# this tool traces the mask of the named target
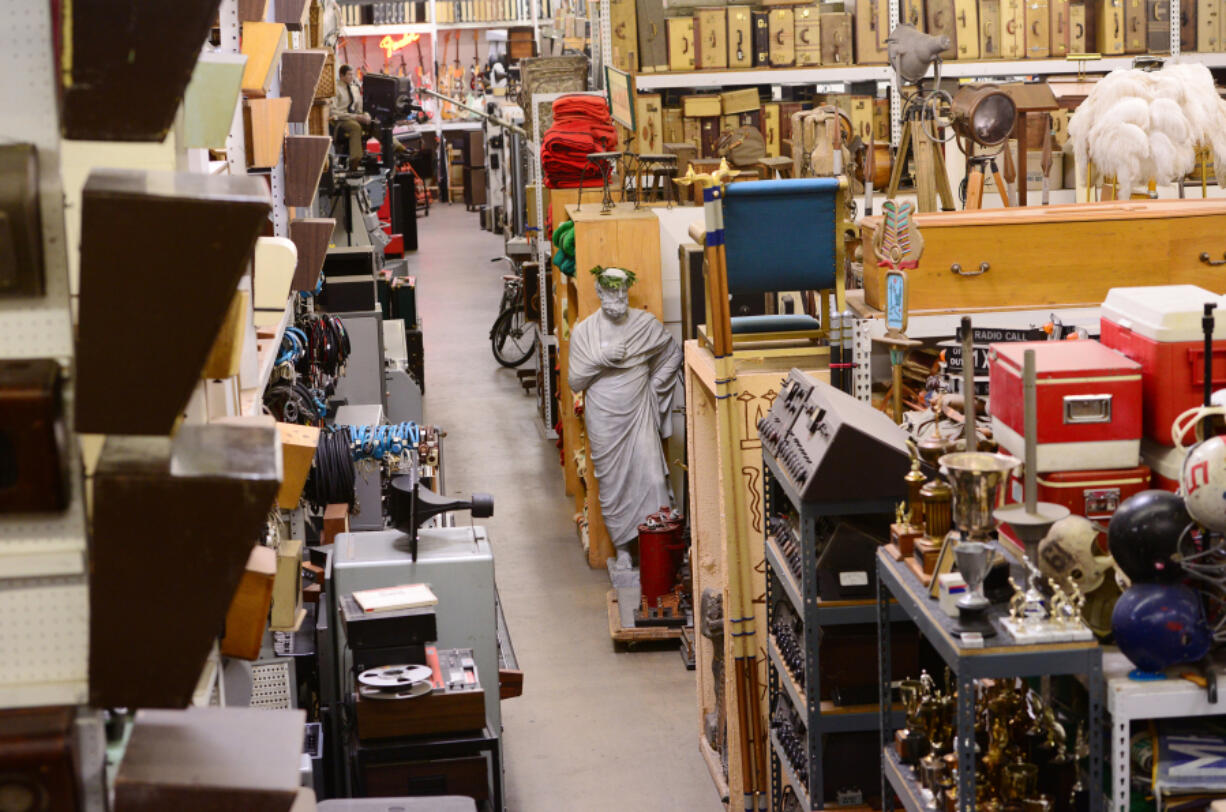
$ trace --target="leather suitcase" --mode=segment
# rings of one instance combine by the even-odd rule
[[[1197,0],[1192,0],[1188,2],[1180,2],[1180,43],[1181,53],[1197,52]]]
[[[851,101],[849,117],[851,121],[853,137],[859,137],[866,145],[874,133],[873,119],[874,109],[873,105],[874,99],[869,96],[852,96]]]
[[[646,72],[667,71],[669,67],[668,43],[664,18],[664,9],[660,0],[636,0],[636,23],[638,31],[640,70]]]
[[[727,36],[728,68],[748,68],[753,66],[753,43],[751,10],[749,6],[737,5],[727,7]]]
[[[916,29],[922,32],[925,31],[926,20],[925,11],[925,0],[901,0],[900,9],[900,22],[904,22],[912,24]],[[886,13],[888,16],[888,9]]]
[[[632,73],[639,71],[639,60],[638,33],[636,23],[636,15],[635,0],[610,0],[611,59],[614,67]]]
[[[1026,0],[1025,9],[1026,32],[1025,36],[1026,58],[1047,58],[1051,52],[1050,31],[1049,27],[1050,17],[1050,12],[1048,0]]]
[[[780,103],[771,102],[762,105],[761,124],[761,130],[766,146],[766,153],[768,157],[779,157],[781,152]]]
[[[855,13],[856,57],[857,64],[878,64],[887,62],[887,48],[885,40],[888,36],[888,3],[884,0],[856,0]]]
[[[1098,10],[1098,16],[1096,33],[1097,37],[1097,51],[1105,55],[1119,55],[1125,52],[1125,37],[1124,0],[1101,0],[1101,5]],[[1216,18],[1214,22],[1216,28]]]
[[[701,151],[702,145],[700,119],[691,117],[683,117],[683,142],[693,146],[696,152],[695,157],[701,158],[706,156]],[[679,157],[678,164],[679,168],[684,164]]]
[[[853,63],[854,59],[852,40],[852,15],[848,12],[835,12],[820,14],[821,54],[822,65],[848,65]]]
[[[1069,53],[1069,0],[1049,0],[1049,30],[1051,42],[1051,49],[1050,56],[1055,57],[1063,57]]]
[[[685,141],[682,120],[682,110],[678,107],[667,107],[662,109],[663,133],[663,143],[677,143]]]
[[[1226,51],[1226,10],[1223,6],[1222,0],[1213,0],[1213,6],[1216,13],[1218,24],[1218,35],[1214,51],[1219,52]],[[1206,49],[1202,46],[1200,50],[1204,52]]]
[[[795,22],[792,8],[772,8],[769,12],[769,64],[773,67],[788,67],[795,64],[794,31]]]
[[[791,126],[791,120],[793,115],[807,106],[803,102],[779,102],[780,121],[779,126],[781,145],[781,155],[790,157],[790,148],[789,143],[792,137]]]
[[[979,25],[979,18],[976,0],[954,0],[955,15],[956,47],[958,59],[974,60],[980,58]]]
[[[762,67],[770,65],[770,45],[769,12],[764,10],[752,10],[751,15],[752,30],[753,38],[752,45],[753,67]]]
[[[796,6],[792,12],[794,23],[794,43],[795,63],[798,67],[822,65],[822,38],[819,6],[812,6]]]
[[[1087,9],[1085,3],[1069,3],[1069,53],[1079,54],[1087,52],[1088,47],[1087,36],[1088,29],[1086,15]]]
[[[1001,29],[1000,0],[979,0],[979,35],[980,58],[987,59],[999,58],[1001,54]]]
[[[875,140],[877,143],[888,144],[891,139],[891,128],[890,105],[889,99],[875,99],[873,107],[873,119]]]
[[[718,144],[720,133],[720,116],[710,116],[699,119],[701,151],[702,157],[711,158],[718,156]]]
[[[1125,46],[1125,53],[1142,53],[1146,52],[1147,31],[1146,0],[1124,0]]]
[[[1146,50],[1150,53],[1169,53],[1170,47],[1170,0],[1146,0]]]
[[[700,8],[694,14],[694,43],[696,67],[700,69],[724,69],[728,67],[728,56],[727,37],[728,31],[727,10],[723,8]]]
[[[1197,51],[1205,53],[1220,51],[1220,32],[1219,28],[1220,0],[1196,0]]]
[[[1036,476],[1038,500],[1063,505],[1074,515],[1086,517],[1103,527],[1107,526],[1120,503],[1139,492],[1151,488],[1151,468],[1143,464],[1133,467],[1116,469],[1068,471],[1041,473]],[[1005,493],[1005,504],[1024,502],[1023,476],[1015,469]],[[1009,525],[1002,523],[999,528],[1002,539],[1006,538],[1021,550],[1021,542],[1013,533]],[[1106,534],[1099,534],[1098,543],[1101,552],[1107,552]],[[1160,487],[1155,480],[1154,487]]]
[[[1001,57],[1008,59],[1020,59],[1025,58],[1025,49],[1026,17],[1025,0],[1000,0],[1001,37]]]
[[[958,57],[956,16],[954,0],[927,0],[926,7],[926,18],[927,32],[935,36],[946,35],[950,41],[950,47],[941,53],[943,59],[954,59]]]
[[[692,71],[696,66],[696,57],[694,43],[694,19],[690,17],[667,18],[666,22],[668,34],[668,68],[673,71]]]
[[[635,100],[635,121],[637,129],[637,138],[634,150],[640,154],[661,154],[665,142],[662,106],[660,94],[638,94]]]

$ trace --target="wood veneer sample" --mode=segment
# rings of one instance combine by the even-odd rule
[[[167,435],[187,403],[230,306],[236,286],[251,257],[257,236],[270,211],[270,198],[262,181],[255,177],[109,169],[95,169],[82,190],[80,284],[74,424],[81,433]]]
[[[185,424],[175,437],[107,437],[94,477],[90,585],[90,700],[93,707],[187,707],[213,642],[222,629],[226,613],[280,484],[282,468],[276,427],[259,420],[244,424]]]
[[[290,238],[297,247],[298,257],[293,281],[291,287],[294,292],[314,291],[335,227],[335,218],[304,218],[291,221],[289,226]]]
[[[242,89],[248,96],[263,96],[267,94],[273,69],[279,62],[279,58],[286,44],[286,27],[279,23],[243,22],[242,29],[241,52],[249,57],[243,77]]]
[[[247,57],[241,54],[207,53],[201,55],[184,96],[184,147],[195,148],[224,149],[233,119]]]
[[[240,373],[242,351],[244,344],[246,317],[250,310],[250,294],[245,290],[235,291],[221,328],[218,333],[201,374],[201,378],[212,379],[228,378]]]
[[[276,327],[284,316],[297,261],[297,248],[291,240],[281,237],[265,237],[257,239],[253,262],[254,322],[256,327]]]
[[[268,0],[238,0],[238,17],[241,22],[260,22],[264,21],[267,13]]]
[[[331,137],[324,135],[291,135],[285,137],[285,184],[284,201],[287,206],[304,207],[310,206],[314,199],[331,142]]]
[[[244,120],[247,164],[249,168],[272,168],[279,162],[291,104],[290,98],[277,97],[275,98],[251,98],[244,105]]]
[[[281,93],[293,99],[288,119],[294,123],[306,123],[308,118],[322,72],[327,52],[321,49],[309,49],[307,50],[287,50],[282,53],[281,62]]]
[[[70,139],[129,141],[162,141],[168,133],[218,9],[219,0],[132,0],[118,9],[112,0],[76,0],[62,6],[67,19],[60,29],[64,34],[63,52],[61,130]]]
[[[307,0],[277,0],[275,15],[275,21],[284,24],[291,30],[301,30],[306,23],[309,7]]]
[[[208,707],[181,711],[141,710],[136,713],[132,734],[115,781],[115,807],[118,812],[202,812],[206,810],[232,809],[247,812],[290,812],[298,795],[298,770],[305,720],[305,711],[234,707]]]

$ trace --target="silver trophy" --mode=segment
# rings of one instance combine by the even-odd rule
[[[994,550],[989,543],[977,541],[961,541],[953,550],[958,569],[967,585],[967,591],[956,603],[960,615],[957,628],[960,633],[978,633],[986,637],[994,635],[996,631],[984,613],[990,604],[982,590],[983,583],[994,558]]]

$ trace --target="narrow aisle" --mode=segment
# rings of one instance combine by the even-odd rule
[[[419,308],[424,325],[426,378],[425,419],[447,430],[444,448],[448,492],[490,491],[495,497],[495,515],[488,523],[496,555],[496,574],[514,646],[525,675],[524,696],[502,703],[508,809],[523,812],[559,810],[718,810],[722,808],[698,748],[695,673],[685,670],[675,650],[615,653],[608,636],[605,595],[609,586],[607,573],[589,569],[582,554],[562,484],[557,450],[536,429],[536,398],[522,390],[513,371],[500,367],[492,356],[488,336],[501,295],[501,276],[506,263],[491,264],[490,259],[502,254],[502,239],[479,229],[477,216],[460,205],[437,205],[419,222],[420,248],[410,263],[418,279]]]

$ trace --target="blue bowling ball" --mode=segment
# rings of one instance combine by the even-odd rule
[[[1182,584],[1136,583],[1127,589],[1117,601],[1112,614],[1112,629],[1119,649],[1142,671],[1159,672],[1173,665],[1197,661],[1208,653],[1212,640],[1212,634],[1206,622],[1198,592]]]

